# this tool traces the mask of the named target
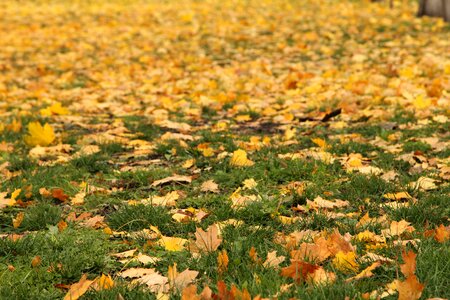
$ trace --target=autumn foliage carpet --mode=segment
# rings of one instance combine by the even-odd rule
[[[343,299],[425,299],[450,297],[450,184],[450,26],[439,19],[415,18],[416,2],[395,1],[391,10],[386,2],[331,0],[308,1],[268,0],[99,1],[77,0],[2,0],[0,10],[0,299]]]

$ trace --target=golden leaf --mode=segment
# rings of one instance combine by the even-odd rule
[[[254,165],[254,162],[250,160],[247,158],[247,154],[244,150],[240,149],[233,152],[233,155],[230,161],[230,165],[235,166],[241,167],[245,167]]]
[[[160,240],[158,242],[159,245],[163,246],[166,250],[171,251],[181,251],[185,249],[184,245],[187,241],[187,240],[182,238],[174,237],[161,236]]]
[[[344,273],[348,273],[357,272],[359,268],[359,266],[357,262],[356,261],[356,256],[355,252],[347,252],[339,251],[336,255],[332,262],[335,268],[336,268]]]
[[[79,282],[72,284],[67,294],[65,295],[64,300],[76,300],[80,298],[89,288],[94,281],[92,280],[88,280],[86,274],[83,274]]]
[[[24,212],[19,212],[16,217],[12,220],[13,226],[14,228],[18,228],[21,224],[24,218]]]
[[[43,126],[38,122],[29,122],[28,127],[29,135],[24,137],[25,142],[29,145],[32,146],[47,146],[51,144],[55,139],[55,135],[52,127],[48,124],[47,123]]]

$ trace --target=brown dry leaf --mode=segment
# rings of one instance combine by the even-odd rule
[[[168,273],[168,281],[171,288],[179,291],[183,290],[186,286],[193,282],[198,275],[199,273],[200,272],[187,269],[180,273],[177,272],[177,265],[176,262],[173,266],[169,266]]]
[[[69,198],[69,196],[68,195],[64,193],[63,189],[59,188],[56,188],[51,190],[52,197],[61,201],[62,202],[66,202]]]
[[[154,196],[140,202],[144,204],[149,204],[159,206],[164,206],[171,207],[176,206],[176,201],[180,199],[180,193],[177,191],[172,191],[163,196]]]
[[[317,196],[313,201],[307,200],[307,206],[313,209],[317,209],[321,208],[328,209],[340,208],[345,207],[349,205],[349,202],[347,201],[340,200],[338,199],[334,201],[326,200],[319,196]]]
[[[416,276],[415,275],[411,275],[404,281],[398,282],[397,285],[397,291],[398,289],[399,296],[398,300],[415,300],[420,298],[423,290],[425,286],[419,282]]]
[[[374,262],[380,261],[381,262],[388,263],[392,263],[395,261],[391,259],[374,253],[368,252],[363,256],[359,258],[359,260],[361,263]]]
[[[141,253],[140,252],[136,258],[136,260],[144,264],[144,265],[149,264],[155,264],[162,259],[158,257],[152,257]]]
[[[64,220],[60,220],[57,224],[58,230],[60,232],[64,231],[67,227],[68,226],[66,222]]]
[[[263,264],[264,267],[269,267],[278,268],[281,263],[284,262],[285,258],[285,256],[277,256],[277,251],[270,251],[272,252],[268,252],[266,260]]]
[[[144,284],[147,285],[150,290],[151,291],[155,293],[163,292],[167,292],[169,288],[168,285],[168,278],[156,272],[154,272],[147,275],[145,275],[132,281],[132,283]]]
[[[129,268],[131,269],[127,269],[118,273],[118,277],[119,276],[123,278],[136,278],[143,277],[143,276],[155,273],[155,269],[153,268]]]
[[[81,226],[91,228],[95,228],[95,229],[104,227],[105,225],[104,221],[105,217],[100,215],[95,215],[97,216],[93,216],[93,217],[83,221],[80,224]]]
[[[203,192],[207,192],[218,193],[219,191],[218,184],[213,181],[215,180],[209,180],[204,182],[203,182],[201,186],[201,191]]]
[[[436,184],[436,180],[426,177],[420,177],[417,181],[413,182],[410,183],[410,187],[411,187],[416,190],[418,189],[426,191],[437,189],[438,187]]]
[[[218,270],[219,274],[221,274],[227,271],[228,267],[229,259],[227,253],[227,252],[224,248],[218,255],[217,262],[218,260]]]
[[[31,264],[33,268],[37,267],[41,264],[42,260],[40,256],[36,256],[32,259]]]
[[[216,224],[212,224],[214,225],[209,226],[205,233],[204,229],[198,228],[197,229],[195,235],[196,239],[195,244],[198,248],[201,251],[212,252],[216,250],[218,248],[222,241],[223,240],[219,238],[218,232],[218,228]]]
[[[401,272],[403,273],[405,277],[409,277],[413,275],[414,275],[416,268],[416,254],[412,251],[408,251],[407,254],[404,250],[402,253],[402,257],[404,261],[404,264],[400,265]]]
[[[153,187],[171,182],[186,183],[190,183],[192,182],[192,178],[191,176],[175,175],[173,176],[167,177],[163,179],[154,181],[151,185]]]
[[[92,280],[88,280],[87,278],[87,274],[83,274],[79,282],[72,284],[67,294],[65,295],[64,300],[76,300],[80,298],[89,288],[94,281]]]
[[[401,220],[399,221],[394,221],[390,224],[390,228],[388,229],[384,229],[381,231],[383,236],[390,237],[398,236],[404,233],[405,232],[410,232],[414,231],[414,227],[410,226],[411,223],[410,223],[405,220]]]
[[[118,258],[122,258],[133,257],[135,252],[137,251],[137,247],[136,249],[133,249],[118,253],[112,254],[110,255]]]

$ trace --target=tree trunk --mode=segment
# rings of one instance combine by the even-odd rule
[[[417,15],[420,17],[425,16],[435,17],[439,17],[444,18],[445,21],[449,22],[450,20],[450,0],[420,0],[419,6],[419,10]]]

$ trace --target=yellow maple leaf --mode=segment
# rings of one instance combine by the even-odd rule
[[[61,115],[66,115],[70,112],[67,109],[67,108],[62,107],[61,103],[58,102],[44,109],[41,109],[40,112],[42,116]]]
[[[29,135],[24,137],[25,142],[29,145],[32,146],[47,146],[51,144],[55,139],[55,135],[52,127],[48,124],[47,123],[43,126],[38,122],[29,122],[28,127]]]
[[[181,251],[184,249],[184,245],[187,241],[186,239],[174,237],[161,236],[161,238],[158,242],[159,245],[163,246],[166,250],[171,251]]]
[[[240,149],[239,149],[235,151],[234,150],[233,155],[230,161],[230,165],[235,166],[243,167],[255,165],[253,164],[255,163],[247,158],[247,154],[244,150]]]
[[[359,268],[358,262],[357,264],[356,260],[356,256],[355,252],[349,251],[351,252],[347,252],[339,251],[333,260],[333,263],[334,267],[345,273],[348,273],[357,272]]]
[[[432,102],[430,98],[424,98],[424,96],[423,95],[419,95],[414,99],[413,104],[416,109],[423,109],[427,108],[432,105]]]

